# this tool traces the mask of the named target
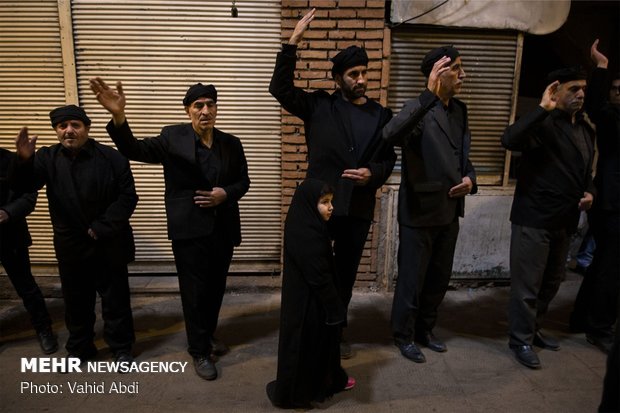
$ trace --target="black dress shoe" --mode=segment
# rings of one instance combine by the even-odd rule
[[[540,369],[541,365],[540,361],[536,353],[533,351],[532,346],[528,345],[520,345],[522,346],[514,345],[510,345],[511,350],[513,351],[516,357],[517,361],[529,368],[536,369]]]
[[[50,354],[55,353],[58,349],[58,343],[56,335],[52,332],[51,328],[48,328],[37,332],[37,337],[41,348],[44,354]]]
[[[586,334],[586,338],[589,343],[595,346],[600,350],[606,354],[609,354],[613,345],[613,340],[611,337],[597,336],[589,334]]]
[[[554,351],[559,351],[560,347],[559,342],[554,338],[550,336],[545,335],[544,336],[540,330],[537,330],[533,340],[533,344],[538,347]]]
[[[422,335],[416,336],[415,342],[416,341],[433,351],[438,352],[446,352],[447,348],[445,344],[440,340],[431,332],[427,332]]]
[[[396,344],[400,351],[402,355],[408,359],[413,361],[417,363],[424,363],[426,360],[424,355],[417,346],[413,343],[407,343],[403,344]]]
[[[214,362],[211,357],[194,357],[194,364],[195,370],[198,376],[204,379],[209,381],[217,379],[217,370]]]
[[[215,337],[212,337],[210,343],[211,341],[211,354],[215,356],[222,356],[226,354],[230,351],[229,347],[224,343],[220,341]]]

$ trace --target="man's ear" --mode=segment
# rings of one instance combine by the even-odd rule
[[[337,86],[341,88],[342,84],[342,75],[337,73],[335,73],[333,78],[337,85]]]

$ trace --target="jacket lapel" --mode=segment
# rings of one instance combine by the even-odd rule
[[[437,103],[433,108],[432,111],[434,111],[434,115],[433,117],[438,124],[441,130],[444,134],[450,143],[454,148],[458,147],[452,139],[451,134],[451,130],[448,118],[446,112],[443,108],[441,103]]]

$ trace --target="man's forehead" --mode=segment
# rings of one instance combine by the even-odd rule
[[[583,88],[587,85],[587,81],[585,79],[581,79],[579,80],[573,80],[562,83],[561,84],[560,86],[566,89],[569,89],[573,87],[579,87]]]
[[[359,66],[354,66],[349,68],[344,71],[344,74],[346,74],[354,72],[358,72],[367,71],[367,66],[365,65],[357,65]]]
[[[70,123],[76,123],[80,125],[80,126],[84,126],[85,125],[83,121],[79,119],[67,119],[56,124],[56,126],[57,126]]]
[[[192,102],[192,106],[193,105],[197,103],[215,103],[215,101],[211,98],[205,97],[201,97]]]

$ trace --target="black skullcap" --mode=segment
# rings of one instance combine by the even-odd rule
[[[53,129],[58,124],[65,121],[70,120],[79,120],[83,122],[87,126],[91,125],[91,121],[82,108],[75,105],[68,105],[53,109],[49,114],[51,122]]]
[[[357,46],[349,46],[349,47],[339,52],[337,55],[330,59],[333,63],[332,72],[332,78],[337,74],[341,75],[349,68],[361,65],[367,66],[369,61],[368,55],[364,49]]]
[[[587,79],[587,75],[585,71],[582,67],[578,66],[572,66],[555,70],[551,72],[547,75],[547,84],[550,84],[556,81],[563,83],[575,80],[583,80]]]
[[[430,74],[435,63],[440,59],[445,56],[449,57],[452,63],[460,55],[457,49],[456,49],[451,45],[446,45],[430,50],[424,57],[420,66],[421,71],[425,77],[429,77]]]
[[[188,89],[185,96],[183,100],[183,105],[188,106],[192,104],[196,100],[202,97],[211,98],[215,102],[217,102],[217,91],[212,84],[205,86],[201,83],[197,83]]]

